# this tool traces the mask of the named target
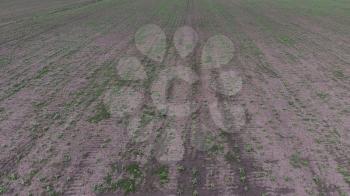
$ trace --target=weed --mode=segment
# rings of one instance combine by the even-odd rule
[[[291,46],[295,44],[295,41],[291,38],[285,35],[280,36],[278,37],[278,41],[283,44],[289,46]]]
[[[340,137],[341,137],[339,133],[336,129],[332,129],[334,130],[329,130],[327,134],[326,135],[326,142],[330,143],[335,144],[339,143]]]
[[[130,176],[131,175],[133,178],[137,178],[142,176],[142,173],[138,165],[139,164],[133,163],[135,164],[132,164],[126,167],[126,170]]]
[[[209,153],[210,154],[214,155],[220,153],[222,153],[224,150],[224,146],[221,144],[215,144],[208,149]]]
[[[68,154],[64,154],[63,157],[65,163],[67,163],[71,161],[71,156]]]
[[[237,154],[233,152],[227,152],[224,157],[225,157],[225,160],[230,163],[239,162],[240,162],[240,156]]]
[[[136,184],[135,179],[124,178],[126,179],[122,179],[118,180],[117,185],[118,188],[122,189],[125,193],[129,193],[137,191],[136,190]]]
[[[317,96],[321,98],[322,100],[326,100],[329,96],[329,94],[327,93],[320,92],[316,94],[318,95]]]
[[[105,119],[111,118],[110,117],[111,115],[109,111],[108,110],[107,106],[103,103],[102,102],[98,104],[96,108],[96,114],[88,119],[89,122],[92,123],[97,123]]]
[[[9,175],[8,176],[7,178],[12,181],[14,181],[18,179],[18,175],[15,173],[13,173]]]
[[[276,176],[270,176],[270,180],[273,182],[277,181],[276,180]]]
[[[348,108],[344,108],[341,112],[343,114],[350,114],[350,107],[346,107]]]
[[[149,63],[145,64],[146,71],[145,69],[147,75],[147,79],[143,84],[146,89],[148,89],[157,76],[157,66],[152,63]]]
[[[105,177],[104,178],[104,182],[100,184],[95,185],[93,189],[94,192],[97,193],[103,193],[111,191],[115,191],[117,188],[117,183],[115,182],[113,182],[112,176],[113,175],[109,174]]]
[[[288,182],[292,179],[290,177],[286,176],[284,178],[285,182]]]
[[[336,77],[338,79],[344,79],[345,77],[345,76],[342,70],[338,69],[336,70],[334,70],[333,73],[334,77]]]
[[[44,77],[49,71],[49,68],[46,66],[42,68],[42,69],[38,71],[37,76],[36,74],[35,79],[40,79]]]
[[[197,168],[193,168],[192,171],[192,180],[191,181],[193,186],[197,185],[198,182],[199,172]]]
[[[252,144],[245,144],[244,149],[245,147],[246,152],[253,152],[253,148]]]
[[[64,135],[63,133],[59,133],[57,137],[59,139],[63,139]]]
[[[107,138],[109,139],[104,139],[103,144],[100,145],[101,148],[106,148],[107,144],[111,142],[112,141],[111,138]]]
[[[316,185],[320,185],[321,184],[321,180],[319,176],[315,176],[314,175],[313,180]]]
[[[245,168],[239,168],[240,181],[243,183],[245,183],[246,179],[246,173],[244,169]]]
[[[177,168],[178,171],[181,172],[185,171],[185,167],[182,165],[178,165]]]
[[[113,187],[117,187],[116,186],[115,184],[111,184],[101,183],[102,184],[98,184],[94,186],[93,191],[96,193],[103,193],[111,191],[115,191],[117,189]]]
[[[350,184],[350,172],[344,167],[338,167],[337,169],[340,174],[342,174],[345,181]]]
[[[152,110],[148,108],[146,108],[143,112],[141,119],[141,123],[140,127],[144,127],[145,126],[153,120],[151,119],[154,119],[156,115],[156,113]]]
[[[0,66],[6,65],[10,63],[10,59],[6,58],[2,58],[1,56],[0,61]]]
[[[48,185],[47,187],[46,185],[46,191],[48,195],[49,196],[58,196],[59,194],[59,193],[55,191],[52,185]]]
[[[25,179],[24,184],[26,185],[30,185],[33,178],[38,172],[38,170],[31,170],[28,177]]]
[[[162,166],[156,171],[158,172],[156,172],[159,178],[161,184],[164,184],[168,182],[169,180],[169,168],[166,166]]]
[[[290,158],[290,160],[289,161],[292,166],[296,168],[302,168],[300,167],[308,166],[309,162],[309,161],[300,157],[300,153],[294,153]]]
[[[119,181],[114,181],[111,174],[109,174],[104,178],[104,182],[96,185],[94,185],[93,190],[95,193],[99,193],[112,192],[116,191],[118,188],[124,191],[126,194],[131,192],[135,192],[136,190],[137,183],[143,175],[141,170],[138,164],[134,163],[125,167],[125,170],[129,176],[118,180]],[[117,166],[113,167],[112,166],[112,171],[119,170]]]
[[[5,188],[5,186],[0,184],[0,194],[5,194],[8,190],[6,186]]]
[[[44,101],[42,102],[33,102],[32,105],[35,109],[40,109],[47,105],[48,104]]]

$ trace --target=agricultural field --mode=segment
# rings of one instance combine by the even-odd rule
[[[52,196],[65,195],[218,196],[248,195],[254,196],[303,195],[346,196],[350,193],[350,0],[52,0],[0,0],[0,195],[45,195]]]

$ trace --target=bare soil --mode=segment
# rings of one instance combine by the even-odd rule
[[[350,5],[347,0],[285,0],[281,1],[269,0],[175,0],[171,1],[149,0],[26,0],[1,0],[0,6],[0,195],[138,195],[155,196],[190,195],[194,196],[271,195],[326,195],[343,196],[350,195]],[[207,41],[215,35],[222,35],[232,41],[233,48],[211,48]],[[189,107],[175,107],[169,112],[163,111],[154,99],[154,90],[163,92],[170,104]],[[137,31],[146,24],[157,25],[156,34],[141,45],[148,32]],[[182,76],[167,83],[157,82],[165,74]],[[132,76],[119,74],[128,72],[127,63],[131,63]],[[209,62],[219,63],[219,67],[207,68]],[[226,77],[236,77],[225,83]],[[214,59],[202,59],[206,55]]]

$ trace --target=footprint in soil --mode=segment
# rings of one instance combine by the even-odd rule
[[[242,87],[242,78],[233,70],[234,66],[230,66],[229,63],[234,56],[234,45],[230,39],[223,35],[216,35],[209,38],[203,47],[201,57],[200,67],[202,76],[197,74],[191,67],[179,63],[179,60],[175,61],[173,65],[171,59],[164,63],[164,59],[167,51],[167,44],[165,32],[158,26],[151,23],[140,28],[135,35],[135,45],[138,50],[152,61],[162,65],[158,74],[154,77],[152,74],[146,73],[146,67],[135,57],[122,57],[119,62],[116,68],[119,78],[124,81],[136,81],[145,82],[150,75],[154,78],[149,89],[153,105],[157,111],[144,107],[145,93],[145,89],[141,87],[132,87],[129,85],[120,85],[110,90],[106,95],[104,100],[111,110],[111,114],[118,118],[128,118],[128,132],[130,137],[137,142],[147,141],[151,144],[155,143],[147,140],[155,139],[155,126],[158,126],[156,120],[160,121],[156,114],[161,114],[165,115],[169,118],[178,119],[189,117],[194,111],[191,107],[191,101],[187,97],[191,93],[193,84],[197,82],[204,86],[205,92],[201,92],[206,100],[209,117],[211,122],[219,129],[226,131],[230,131],[232,127],[228,125],[226,116],[231,116],[237,122],[233,123],[240,126],[244,125],[244,110],[242,106],[230,102],[231,99],[238,94]],[[183,142],[183,130],[177,130],[171,127],[164,130],[165,132],[162,137],[161,151],[157,157],[160,162],[173,163],[183,160],[184,149]],[[198,34],[191,27],[186,26],[178,28],[174,35],[173,41],[176,51],[182,60],[194,54],[194,50],[198,41]],[[216,133],[211,133],[209,128],[201,128],[192,130],[193,139],[192,144],[198,150],[204,150],[211,147],[207,137]],[[198,126],[207,126],[204,124]]]

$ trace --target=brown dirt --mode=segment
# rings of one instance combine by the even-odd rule
[[[0,145],[0,195],[125,195],[125,190],[115,185],[122,180],[128,179],[135,183],[135,190],[129,195],[226,195],[350,195],[350,189],[350,98],[350,32],[349,7],[345,0],[333,1],[320,0],[316,7],[311,3],[283,2],[270,0],[256,1],[246,0],[179,0],[171,1],[97,0],[49,1],[29,0],[24,3],[18,0],[5,0],[0,3]],[[166,100],[172,103],[189,103],[190,115],[180,115],[160,110],[153,99],[152,88],[165,69],[171,74],[182,67],[191,70],[194,84],[174,78],[166,84]],[[208,39],[216,35],[224,35],[232,41],[234,47],[232,60],[212,69],[207,69],[202,54]],[[167,48],[150,48],[159,37],[153,37],[140,52],[135,41],[135,33],[145,24],[157,24],[167,36]],[[147,76],[139,80],[131,80],[118,74],[118,61],[124,57],[137,57],[141,63]],[[233,94],[225,94],[218,82],[223,71],[234,72],[241,82]],[[184,33],[185,39],[195,42],[195,47],[173,44],[173,36],[177,29],[184,26],[192,27],[196,34],[189,30]],[[212,57],[216,58],[228,49],[214,48]],[[154,56],[147,57],[148,51],[163,61],[156,61]],[[165,56],[160,58],[153,52],[157,50]],[[175,39],[181,44],[181,33]],[[137,169],[130,171],[130,167],[136,165]],[[179,47],[188,50],[179,52]]]

